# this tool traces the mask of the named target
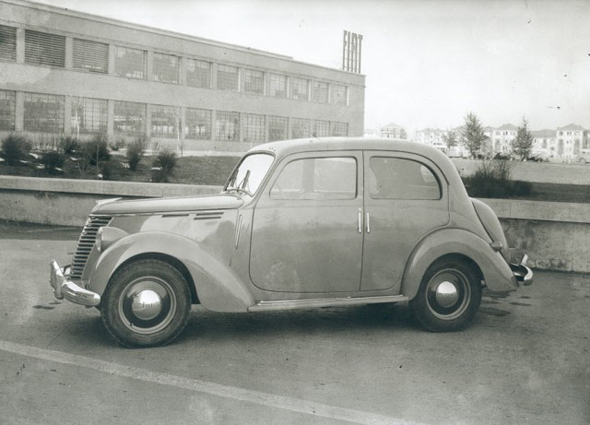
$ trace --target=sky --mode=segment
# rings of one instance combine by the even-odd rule
[[[378,129],[391,122],[401,125],[410,133],[423,128],[439,128],[444,130],[463,124],[466,113],[474,112],[485,126],[500,126],[506,123],[521,124],[524,117],[532,130],[552,129],[574,123],[590,129],[590,1],[582,0],[334,0],[35,0],[41,3],[290,56],[299,61],[337,69],[341,69],[343,30],[363,34],[362,72],[366,77],[365,128]]]

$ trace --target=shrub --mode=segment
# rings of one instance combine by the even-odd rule
[[[63,154],[71,154],[80,149],[80,144],[79,140],[75,137],[71,136],[67,136],[65,137],[61,137],[59,141],[59,148]]]
[[[132,142],[128,145],[126,155],[129,164],[129,168],[131,171],[135,171],[144,154],[147,147],[149,143],[149,139],[146,137],[138,137]]]
[[[171,151],[163,151],[159,153],[154,161],[153,165],[156,169],[154,173],[152,173],[152,180],[159,182],[168,182],[174,175],[178,159],[175,153]]]
[[[469,195],[473,197],[492,198],[506,198],[521,197],[530,195],[532,191],[532,185],[527,182],[511,180],[511,164],[509,161],[497,160],[491,161],[482,161],[473,175],[465,180],[468,189]]]
[[[32,147],[31,143],[27,139],[22,136],[16,135],[10,135],[2,141],[2,155],[8,165],[13,165],[17,164],[20,160],[25,158],[30,151]]]
[[[117,140],[109,144],[110,149],[113,151],[119,151],[119,149],[124,148],[126,144],[125,139],[121,138],[118,138]]]
[[[93,139],[86,143],[81,146],[81,152],[84,160],[87,164],[95,166],[103,161],[108,161],[110,158],[110,154],[108,148],[108,137],[105,135],[96,135]]]
[[[63,155],[57,152],[53,151],[54,152],[47,152],[42,155],[41,162],[45,167],[48,172],[52,174],[58,172],[57,168],[61,168],[66,160]]]

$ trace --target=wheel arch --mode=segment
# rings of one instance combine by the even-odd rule
[[[159,258],[177,268],[189,282],[192,297],[206,308],[213,311],[236,312],[246,311],[248,306],[254,303],[253,298],[243,282],[235,274],[228,265],[223,263],[202,248],[192,240],[178,235],[161,232],[143,232],[127,236],[119,240],[102,253],[91,271],[88,288],[98,294],[102,294],[113,275],[122,265],[144,258]]]
[[[112,273],[111,278],[121,269],[134,262],[146,259],[160,260],[169,264],[180,272],[187,282],[188,283],[191,296],[191,300],[193,304],[197,304],[201,301],[199,301],[194,280],[190,272],[183,262],[173,256],[167,254],[156,252],[145,252],[134,256],[127,259],[118,266]]]
[[[517,289],[518,285],[509,266],[499,252],[493,250],[487,241],[468,231],[455,228],[443,229],[430,234],[420,241],[411,254],[404,271],[401,288],[401,294],[411,300],[415,297],[419,289],[423,276],[431,265],[448,256],[462,260],[471,265],[485,283],[487,287],[493,291],[502,292],[511,291]]]

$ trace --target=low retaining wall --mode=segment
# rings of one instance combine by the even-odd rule
[[[218,193],[222,189],[218,186],[199,186],[168,184],[30,178],[6,176],[0,176],[0,219],[23,221],[35,223],[75,226],[83,226],[87,216],[96,200],[114,197],[121,197],[129,199],[137,198],[171,196],[186,196]],[[482,199],[492,207],[500,219],[510,246],[524,250],[530,257],[530,265],[538,269],[583,272],[590,272],[590,204],[560,203],[491,199]]]

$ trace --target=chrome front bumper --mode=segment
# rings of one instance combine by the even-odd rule
[[[510,264],[510,267],[518,283],[527,286],[532,285],[533,281],[533,273],[531,269],[526,265],[527,259],[528,261],[528,256],[525,254],[519,264]]]
[[[99,294],[87,290],[79,286],[64,276],[64,273],[55,260],[50,261],[50,284],[53,290],[54,296],[58,299],[65,299],[74,303],[91,307],[100,305],[101,298]]]

